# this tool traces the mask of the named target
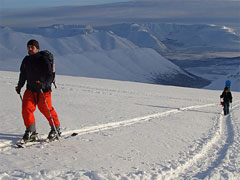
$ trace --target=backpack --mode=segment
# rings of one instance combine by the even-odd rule
[[[51,83],[53,83],[56,89],[57,87],[55,81],[55,67],[53,54],[47,50],[43,50],[43,51],[38,52],[43,56],[48,59],[51,65],[53,78]]]

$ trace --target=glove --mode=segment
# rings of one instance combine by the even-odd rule
[[[15,88],[15,89],[18,94],[20,94],[21,90],[22,89],[17,86]]]

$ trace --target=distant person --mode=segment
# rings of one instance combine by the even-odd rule
[[[224,113],[224,115],[228,115],[229,113],[229,106],[231,102],[232,104],[232,95],[230,91],[230,87],[225,87],[224,90],[221,95],[220,98],[223,98],[223,103],[224,109],[223,107]]]
[[[21,90],[27,80],[26,90],[22,100],[22,115],[26,129],[22,139],[23,142],[36,141],[39,139],[36,130],[34,112],[37,106],[40,111],[47,119],[51,127],[48,137],[50,141],[57,139],[60,135],[60,124],[57,113],[52,106],[51,101],[51,85],[53,78],[52,68],[49,59],[42,55],[39,51],[39,45],[38,41],[34,40],[30,40],[27,44],[28,55],[23,60],[20,68],[20,72],[18,84],[16,88],[17,93],[20,94]],[[56,133],[55,128],[57,131]]]

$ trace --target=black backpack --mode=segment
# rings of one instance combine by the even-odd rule
[[[53,85],[54,83],[55,88],[57,88],[55,81],[55,67],[53,54],[47,50],[42,50],[44,51],[40,51],[40,54],[48,59],[51,65],[53,78],[52,81]]]

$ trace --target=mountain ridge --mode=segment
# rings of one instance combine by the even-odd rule
[[[31,39],[37,39],[40,43],[40,48],[49,50],[55,55],[58,74],[111,79],[152,83],[192,87],[202,87],[208,85],[210,81],[196,76],[196,75],[189,73],[177,66],[165,58],[167,56],[177,56],[182,53],[189,54],[187,53],[200,54],[209,53],[209,47],[212,52],[234,50],[240,43],[240,38],[232,31],[225,27],[210,25],[192,25],[155,23],[141,24],[129,23],[106,26],[74,25],[54,25],[46,27],[36,28],[14,28],[0,27],[0,56],[1,70],[9,70],[18,71],[20,64],[19,60],[25,56],[26,47],[21,44]],[[216,32],[218,37],[220,34],[223,40],[218,40],[216,36],[211,38],[215,40],[210,43],[207,48],[205,47],[209,36],[211,36]],[[191,39],[195,36],[195,42]],[[224,45],[219,43],[223,41]]]

